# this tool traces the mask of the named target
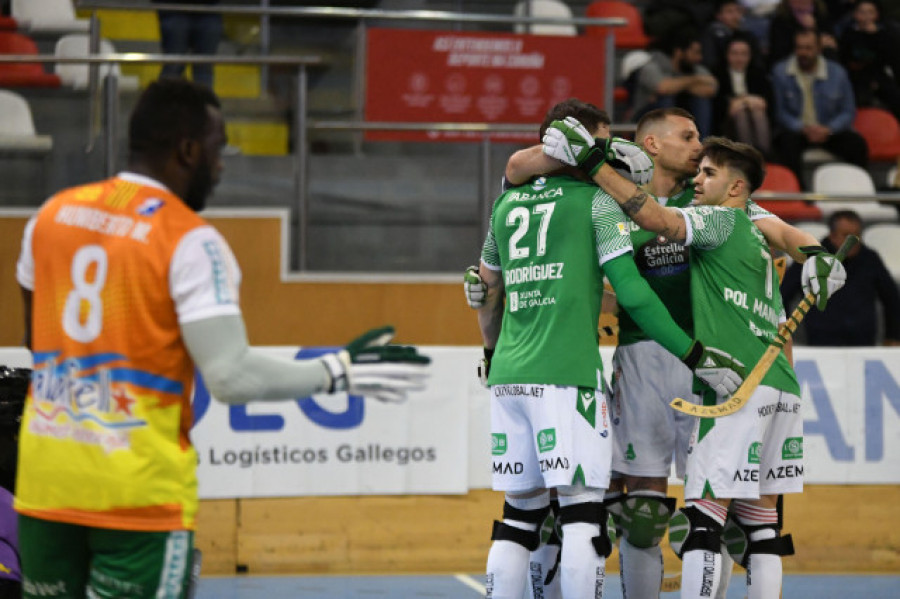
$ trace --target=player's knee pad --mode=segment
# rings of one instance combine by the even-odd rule
[[[670,519],[674,511],[676,498],[642,494],[641,490],[616,497],[604,503],[614,520],[618,534],[634,547],[644,549],[659,545],[668,527]]]
[[[559,519],[562,527],[573,523],[582,522],[599,525],[601,534],[591,539],[594,548],[598,555],[605,558],[610,555],[615,539],[615,527],[611,517],[604,506],[602,502],[587,502],[565,505],[560,508]]]
[[[722,541],[734,561],[744,568],[748,565],[751,554],[770,554],[782,556],[787,556],[795,553],[791,535],[780,536],[780,527],[774,524],[750,526],[741,523],[729,515],[722,533]],[[775,536],[755,541],[750,541],[750,536],[753,532],[769,528],[774,531]]]
[[[533,530],[527,530],[513,526],[502,521],[494,521],[491,540],[502,540],[514,542],[524,547],[530,551],[534,551],[539,547],[541,539],[540,527],[544,522],[550,510],[549,505],[536,509],[519,509],[505,502],[503,512],[503,520],[512,520],[533,525]]]
[[[723,526],[714,519],[693,506],[689,505],[677,510],[669,522],[669,539],[670,545],[677,556],[681,559],[686,551],[697,550],[704,550],[716,552],[720,551]]]

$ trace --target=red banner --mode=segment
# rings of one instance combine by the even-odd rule
[[[549,108],[560,101],[574,96],[602,107],[604,94],[605,48],[603,38],[581,36],[569,37],[395,29],[372,29],[368,30],[365,119],[370,122],[474,122],[535,124],[534,134],[492,133],[492,139],[537,140],[537,128]],[[473,132],[369,131],[365,137],[371,140],[456,141],[478,141],[483,135]]]

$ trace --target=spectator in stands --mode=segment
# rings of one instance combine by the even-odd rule
[[[218,13],[169,11],[159,10],[158,15],[162,53],[182,55],[191,53],[199,55],[215,55],[223,30],[222,16]],[[195,82],[213,89],[213,64],[192,64],[192,77]],[[181,77],[185,70],[185,64],[165,64],[161,71],[160,77]],[[220,0],[152,0],[154,3],[208,5],[218,4]]]
[[[715,17],[705,28],[701,36],[701,43],[703,58],[703,63],[710,71],[714,72],[725,63],[725,54],[728,43],[736,35],[741,35],[751,46],[753,61],[761,60],[759,45],[754,34],[741,28],[744,14],[744,8],[738,0],[719,0]]]
[[[668,37],[657,42],[660,48],[651,52],[651,58],[638,72],[633,102],[634,113],[633,118],[635,122],[652,109],[676,106],[686,109],[694,115],[699,132],[704,137],[712,132],[712,99],[719,87],[715,78],[701,63],[702,54],[699,40],[693,30],[686,29],[672,32]]]
[[[746,35],[739,33],[730,39],[726,47],[725,62],[715,72],[719,87],[714,103],[714,115],[717,133],[754,146],[768,158],[771,152],[771,136],[770,115],[772,103],[772,90],[767,71],[753,59],[752,45]]]
[[[877,0],[860,0],[854,9],[852,21],[840,38],[839,51],[840,62],[847,71],[854,91],[857,106],[872,106],[879,101],[900,120],[900,87],[896,78],[900,75],[900,56],[897,51],[897,41],[900,29],[881,20],[881,3]]]
[[[822,56],[818,33],[812,30],[802,30],[795,35],[795,54],[775,65],[772,72],[772,84],[775,102],[774,111],[776,130],[775,144],[778,150],[778,161],[792,169],[804,186],[802,154],[808,146],[820,146],[847,162],[866,168],[868,163],[868,148],[865,140],[852,126],[856,113],[853,91],[845,70],[837,63]]]
[[[873,250],[860,243],[848,255],[844,261],[847,277],[843,291],[830,298],[824,311],[810,310],[803,323],[808,345],[821,346],[875,346],[878,336],[876,302],[881,302],[884,324],[883,345],[900,345],[900,293],[897,286],[879,255]],[[821,242],[828,252],[834,253],[849,234],[860,236],[863,224],[858,214],[849,210],[836,212],[828,219],[830,233]],[[788,307],[801,293],[801,264],[795,263],[786,272],[781,288],[784,305]]]
[[[663,39],[669,37],[672,33],[686,29],[691,29],[699,31],[712,19],[715,12],[715,0],[650,0],[644,7],[642,13],[645,33],[652,39]]]
[[[768,56],[769,34],[772,16],[775,10],[780,5],[780,0],[739,0],[745,10],[743,21],[743,27],[748,31],[752,32],[757,38],[760,44],[760,48],[761,56]]]
[[[822,0],[782,0],[772,17],[769,35],[769,47],[768,56],[769,64],[773,65],[790,56],[794,49],[795,34],[802,30],[816,30],[820,32],[823,51],[828,58],[836,59],[837,45],[833,29],[833,23],[826,6]]]

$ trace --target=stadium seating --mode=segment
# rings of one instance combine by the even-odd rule
[[[17,20],[24,28],[33,33],[57,34],[75,32],[88,32],[90,22],[86,19],[77,19],[73,5],[72,0],[11,0],[11,16]]]
[[[787,221],[815,221],[822,219],[822,211],[814,202],[803,200],[768,200],[754,198],[760,206]],[[793,171],[782,165],[771,163],[766,165],[766,177],[757,192],[770,192],[801,193],[801,188]]]
[[[29,104],[21,95],[9,90],[0,90],[0,154],[6,155],[45,154],[51,150],[53,144],[51,136],[36,134],[31,111]]]
[[[84,89],[88,86],[89,76],[89,64],[84,64],[61,63],[56,65],[55,71],[60,78],[62,83],[77,89]],[[55,55],[60,56],[86,56],[89,52],[89,37],[85,34],[68,34],[59,38],[55,47]],[[136,91],[139,86],[139,79],[135,76],[123,76],[118,64],[101,65],[100,72],[101,79],[108,74],[112,74],[118,78],[119,89],[123,91]],[[100,41],[100,53],[115,53],[115,48],[112,43],[105,39]]]
[[[842,196],[857,197],[862,201],[826,201],[820,202],[820,207],[825,218],[839,210],[852,210],[857,212],[864,223],[892,221],[897,220],[897,210],[891,206],[883,205],[874,200],[865,201],[864,199],[873,197],[876,192],[875,185],[868,171],[858,166],[846,163],[827,163],[816,168],[813,177],[813,191],[820,194]]]
[[[866,139],[869,150],[869,158],[873,161],[895,161],[900,154],[900,126],[893,114],[884,109],[873,107],[860,107],[857,111],[853,127]]]
[[[867,226],[862,233],[862,242],[878,252],[894,279],[900,282],[900,224],[894,223],[880,223]]]
[[[638,8],[628,2],[611,0],[599,0],[588,4],[585,16],[595,18],[607,18],[618,17],[626,19],[628,23],[623,27],[616,27],[612,28],[614,35],[616,49],[645,49],[651,41],[644,32],[642,16]],[[586,27],[586,35],[605,36],[610,28],[597,26]]]
[[[13,18],[8,16],[0,15],[0,31],[14,31],[18,29],[18,25],[17,21]]]
[[[569,6],[560,0],[522,0],[515,5],[514,12],[515,16],[549,17],[547,18],[570,19],[574,17]],[[577,29],[574,24],[534,23],[536,24],[514,24],[515,33],[529,33],[539,35],[573,36],[578,34]]]
[[[38,63],[0,63],[0,87],[60,87],[60,79],[57,75],[45,72],[43,66]],[[33,40],[26,36],[15,32],[0,31],[0,54],[35,55],[39,54],[38,49]]]

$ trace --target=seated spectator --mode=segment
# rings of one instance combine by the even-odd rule
[[[686,29],[701,30],[712,18],[715,11],[713,0],[650,0],[644,7],[642,12],[645,32],[651,39],[665,39],[674,32]]]
[[[223,22],[221,13],[170,11],[159,10],[158,15],[161,49],[165,54],[185,55],[191,53],[199,55],[212,55],[216,53],[223,31]],[[213,89],[213,64],[192,64],[192,75],[195,82]],[[161,70],[160,77],[181,77],[187,65],[182,64],[165,64]],[[151,0],[156,3],[179,4],[201,4],[209,5],[218,4],[220,0]]]
[[[777,161],[792,169],[804,187],[802,154],[810,146],[820,146],[847,162],[866,168],[868,164],[868,149],[865,139],[851,128],[857,111],[852,88],[844,69],[837,63],[822,56],[818,33],[804,29],[795,35],[795,50],[793,56],[775,65],[772,72],[772,85],[774,92],[774,117],[776,132]]]
[[[900,120],[900,87],[896,78],[900,75],[900,58],[897,51],[897,40],[900,35],[900,29],[881,22],[881,6],[879,0],[860,0],[856,5],[852,21],[841,37],[839,55],[841,64],[846,69],[854,91],[857,106],[872,106],[879,102]]]
[[[771,152],[771,136],[770,115],[772,92],[768,74],[760,64],[754,62],[750,43],[744,35],[739,34],[731,38],[726,48],[725,62],[716,72],[719,89],[714,101],[714,114],[718,133],[734,139],[754,146],[768,158]]]
[[[712,129],[712,98],[716,93],[718,85],[714,76],[701,64],[702,56],[700,43],[692,30],[673,31],[670,36],[658,42],[660,49],[652,51],[650,60],[638,72],[632,104],[634,111],[633,119],[636,123],[645,113],[653,109],[676,106],[686,109],[694,115],[699,132],[704,137],[710,134]]]
[[[769,46],[769,38],[772,14],[780,3],[780,0],[739,0],[744,9],[743,27],[748,31],[753,33],[756,37],[760,44],[760,52],[762,57],[767,57]]]
[[[900,345],[900,292],[878,253],[860,243],[851,250],[843,262],[847,274],[846,283],[842,290],[829,299],[825,311],[810,310],[803,322],[808,344],[816,346],[875,346],[878,339],[876,302],[880,302],[883,308],[884,328],[883,345]],[[852,211],[837,211],[828,219],[829,235],[822,240],[822,245],[833,254],[849,234],[860,236],[863,225],[858,214]],[[781,288],[782,297],[785,307],[791,306],[802,293],[801,284],[802,264],[794,263],[786,272]]]
[[[821,32],[821,44],[824,54],[831,59],[837,59],[837,44],[834,34],[834,25],[823,0],[781,0],[772,17],[769,35],[769,44],[768,57],[769,65],[773,65],[790,56],[794,50],[795,34],[801,30],[815,30]]]
[[[754,61],[761,61],[759,46],[756,37],[753,33],[742,29],[742,22],[744,14],[744,9],[739,0],[719,0],[715,17],[705,28],[701,36],[701,43],[703,58],[703,63],[710,71],[715,72],[725,61],[725,54],[728,43],[736,35],[740,35],[750,44]]]

